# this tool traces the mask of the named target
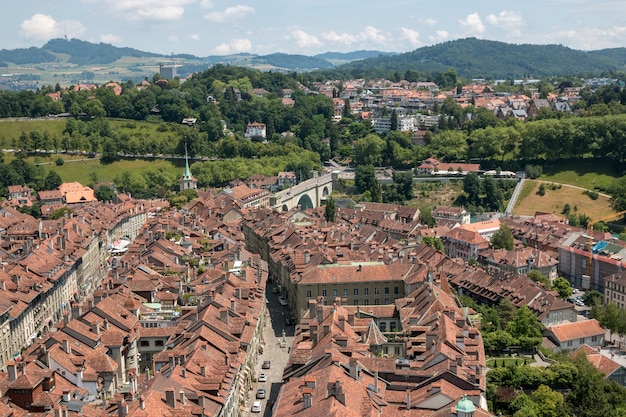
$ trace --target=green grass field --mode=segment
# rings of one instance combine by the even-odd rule
[[[182,174],[184,167],[184,161],[176,161],[176,164],[171,161],[159,159],[151,160],[136,159],[119,161],[109,164],[101,164],[98,159],[94,159],[84,160],[84,156],[82,159],[74,162],[67,161],[64,165],[58,166],[53,163],[45,166],[46,173],[52,169],[56,171],[64,182],[78,181],[82,184],[88,184],[92,182],[92,177],[95,175],[99,181],[111,182],[125,171],[134,172],[140,172],[162,168],[168,172],[178,177]]]
[[[52,137],[56,136],[60,137],[66,125],[66,121],[63,119],[34,119],[28,120],[6,119],[0,119],[0,146],[5,149],[10,148],[19,148],[19,137],[23,132],[27,134],[34,130],[38,130],[42,133],[47,131],[51,138]]]
[[[543,175],[538,179],[558,183],[574,185],[588,189],[606,190],[612,183],[616,179],[622,175],[623,169],[618,163],[612,160],[604,159],[583,159],[581,160],[575,160],[558,162],[544,167]]]

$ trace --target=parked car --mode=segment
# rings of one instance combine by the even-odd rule
[[[265,399],[266,394],[265,389],[261,388],[256,390],[256,398],[259,399]]]
[[[272,291],[273,291],[274,294],[277,294],[278,293],[278,289],[277,287],[273,287]]]
[[[265,360],[262,364],[262,369],[270,369],[271,365],[271,362],[269,360]]]
[[[258,382],[267,382],[267,374],[263,373],[260,373],[258,378]]]
[[[288,301],[282,296],[279,296],[278,299],[279,303],[283,306],[287,306],[288,305]]]
[[[252,406],[251,411],[254,413],[259,413],[263,410],[262,409],[261,401],[254,401]]]

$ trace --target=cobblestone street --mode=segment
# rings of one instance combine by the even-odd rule
[[[276,401],[282,382],[283,371],[288,362],[289,352],[293,338],[295,327],[286,325],[285,320],[291,317],[289,307],[281,306],[278,301],[278,294],[271,292],[276,284],[268,284],[266,291],[267,312],[270,316],[263,331],[263,353],[259,355],[255,372],[256,378],[262,373],[267,374],[267,382],[257,382],[253,384],[253,388],[249,393],[247,405],[241,416],[259,416],[268,417],[272,415],[271,405]],[[251,408],[254,401],[260,401],[262,405],[261,413],[252,413]],[[266,399],[256,400],[256,390],[263,387],[266,391]],[[263,361],[271,361],[270,369],[261,369]]]

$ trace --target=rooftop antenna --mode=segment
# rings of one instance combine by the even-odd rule
[[[65,21],[64,24],[64,38],[66,42],[68,40],[67,33],[67,29]]]

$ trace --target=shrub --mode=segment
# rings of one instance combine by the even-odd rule
[[[544,196],[546,192],[546,188],[544,183],[540,184],[537,194],[541,196]]]

